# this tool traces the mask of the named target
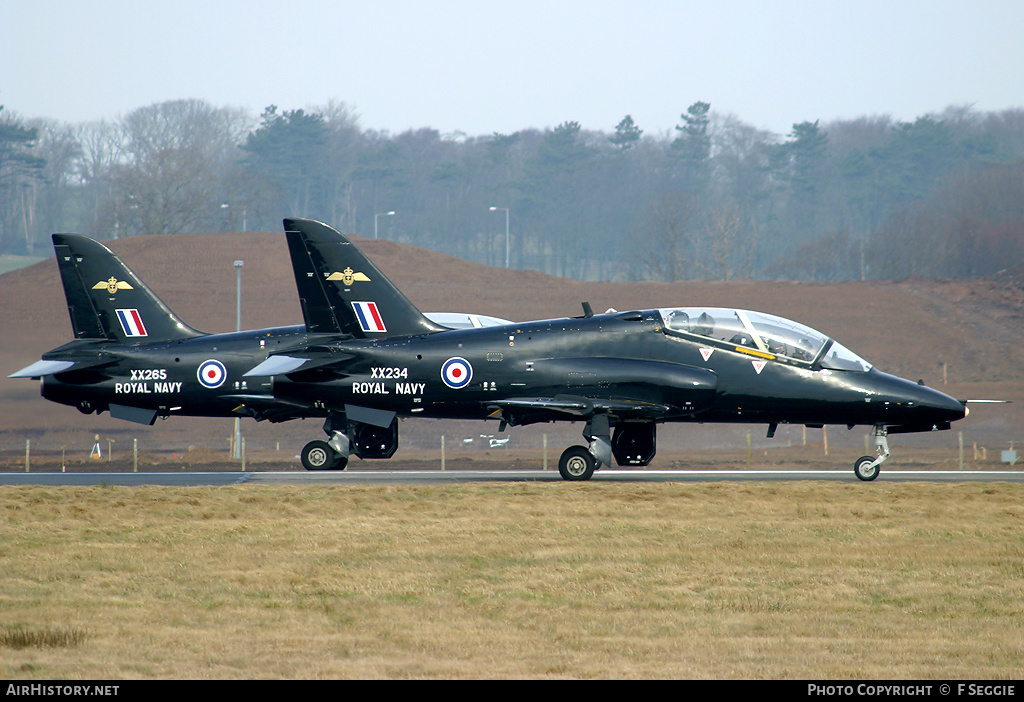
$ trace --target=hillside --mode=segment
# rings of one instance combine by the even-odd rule
[[[740,280],[731,282],[685,281],[669,283],[584,283],[527,271],[493,268],[396,242],[352,238],[421,310],[472,312],[519,320],[579,315],[584,300],[596,311],[691,305],[740,307],[773,313],[803,322],[833,336],[886,371],[941,386],[944,368],[951,388],[974,397],[1014,397],[1024,382],[1024,268],[1011,269],[985,280],[821,283]],[[284,235],[275,233],[139,236],[107,243],[188,324],[208,332],[232,331],[235,323],[235,259],[242,259],[242,328],[255,328],[301,323]],[[52,258],[0,276],[0,369],[4,376],[38,359],[41,353],[70,340],[71,329],[55,262]],[[13,441],[27,433],[65,428],[81,431],[124,431],[127,425],[105,417],[85,417],[74,410],[42,401],[33,381],[5,379],[0,384],[0,432]],[[147,431],[195,431],[191,420],[173,420]],[[1017,405],[1003,411],[997,423],[1011,433],[1017,428]],[[306,438],[318,438],[319,427],[305,421],[298,431]],[[294,429],[277,427],[273,431],[290,435]]]

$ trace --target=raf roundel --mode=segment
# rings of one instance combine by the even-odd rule
[[[225,367],[220,361],[210,359],[206,361],[199,366],[197,373],[198,381],[205,387],[212,389],[220,387],[225,382],[227,374]]]
[[[471,364],[465,359],[458,357],[448,359],[442,366],[441,373],[441,378],[446,385],[454,389],[460,389],[465,387],[471,382],[473,373]]]

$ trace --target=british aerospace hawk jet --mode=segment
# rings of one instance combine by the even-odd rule
[[[556,421],[581,421],[587,445],[567,447],[559,459],[559,471],[565,480],[587,480],[603,465],[647,466],[655,456],[657,425],[665,423],[763,423],[772,438],[779,424],[871,426],[878,455],[858,458],[853,469],[860,480],[873,480],[889,455],[887,435],[950,429],[950,423],[966,416],[966,404],[936,390],[882,372],[832,338],[799,323],[764,313],[729,308],[677,307],[593,314],[586,303],[581,317],[449,329],[426,317],[345,237],[320,221],[286,218],[284,225],[307,330],[266,348],[266,360],[244,373],[240,381],[258,389],[260,401],[296,416],[323,416],[326,440],[307,443],[300,455],[308,470],[344,469],[350,454],[365,458],[391,458],[398,446],[398,418],[417,417],[496,420],[504,427]]]
[[[42,359],[8,377],[40,379],[43,398],[75,407],[85,414],[108,412],[114,417],[151,426],[158,417],[185,416],[220,417],[247,417],[274,422],[325,414],[321,410],[279,401],[273,396],[271,378],[247,378],[243,374],[266,359],[276,349],[315,344],[321,339],[336,340],[337,328],[322,329],[300,325],[209,335],[184,324],[126,264],[103,244],[77,234],[53,234],[53,244],[75,339],[42,355]],[[430,322],[430,329],[477,328],[511,323],[497,318],[465,313],[436,313],[437,323]]]

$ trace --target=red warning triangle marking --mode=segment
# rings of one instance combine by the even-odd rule
[[[705,362],[708,361],[715,349],[713,348],[702,347],[698,349]]]
[[[752,364],[757,374],[760,374],[767,362],[764,360],[752,360]]]

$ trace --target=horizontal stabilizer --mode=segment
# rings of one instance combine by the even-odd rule
[[[270,357],[242,375],[249,377],[264,377],[289,374],[300,370],[304,371],[327,368],[347,361],[355,357],[353,354],[331,352],[321,353],[300,351],[301,355],[278,354]]]
[[[40,360],[8,376],[10,378],[38,378],[68,370],[76,364],[71,361],[54,361]]]
[[[39,378],[50,375],[72,371],[96,370],[113,365],[117,362],[110,358],[84,357],[76,355],[78,357],[43,359],[7,377],[16,378]]]
[[[284,374],[295,371],[311,359],[305,358],[299,358],[283,355],[270,357],[242,375],[246,377],[263,377]]]

